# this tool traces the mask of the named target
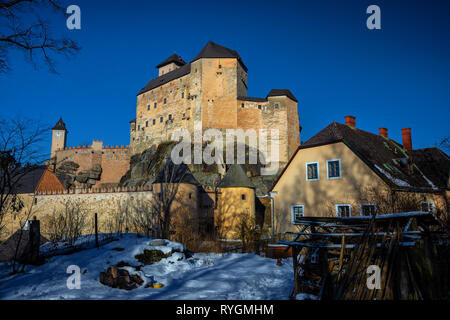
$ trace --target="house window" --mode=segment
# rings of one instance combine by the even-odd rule
[[[160,117],[160,122],[163,122],[163,117]]]
[[[189,193],[189,199],[192,199],[192,193]]]
[[[168,119],[171,120],[172,120],[172,114],[169,114]]]
[[[433,214],[435,213],[435,209],[434,202],[421,202],[421,211],[433,213]]]
[[[155,102],[154,104],[154,108],[157,108],[157,103]]]
[[[38,200],[37,198],[34,198],[34,204],[37,204]],[[15,214],[14,217],[15,219]]]
[[[327,173],[328,179],[337,179],[341,178],[341,160],[339,159],[335,159],[331,160],[327,160]]]
[[[308,162],[310,163],[306,163],[306,180],[309,181],[315,181],[319,180],[319,162]]]
[[[245,108],[243,107],[245,106],[243,102],[241,105],[241,108]]]
[[[304,216],[304,205],[291,205],[291,217],[292,223],[295,223],[299,218]]]
[[[279,104],[275,104],[275,108],[278,109],[279,108]]]
[[[168,99],[164,98],[164,104],[168,103],[167,102],[167,100]]]
[[[258,105],[258,109],[260,109],[261,111],[262,107],[261,105],[260,105]]]
[[[336,207],[336,216],[339,217],[350,217],[351,215],[351,205],[349,204],[337,204]]]
[[[246,195],[244,194],[242,194],[241,197],[242,200],[245,200],[246,199]]]
[[[361,204],[360,207],[360,215],[363,216],[371,216],[375,215],[376,211],[376,204],[372,203],[367,203],[365,204]]]

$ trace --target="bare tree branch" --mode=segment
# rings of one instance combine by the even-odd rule
[[[53,37],[50,31],[50,23],[46,21],[41,17],[46,8],[54,9],[58,15],[65,15],[65,9],[61,6],[57,0],[14,0],[4,1],[0,0],[0,17],[4,15],[5,19],[0,20],[0,73],[5,73],[11,69],[8,60],[8,56],[11,51],[16,50],[24,52],[26,59],[36,68],[40,61],[48,67],[50,71],[56,73],[54,55],[63,55],[67,57],[72,56],[78,52],[81,48],[75,41],[63,37],[59,38]],[[37,17],[34,20],[29,18],[33,15]]]

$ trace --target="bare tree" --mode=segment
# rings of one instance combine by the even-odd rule
[[[64,16],[66,10],[61,5],[59,0],[0,0],[0,73],[5,73],[11,69],[8,60],[9,51],[15,50],[22,51],[29,62],[36,67],[39,61],[44,63],[51,71],[56,73],[54,56],[55,54],[64,55],[67,57],[73,55],[81,49],[77,43],[70,39],[63,37],[59,38],[52,36],[50,28],[50,23],[43,18],[45,12],[51,10],[60,16]],[[65,24],[60,27],[65,27]]]
[[[163,167],[159,174],[158,178],[156,179],[157,185],[154,185],[153,192],[154,195],[152,199],[152,209],[154,216],[155,226],[154,231],[156,237],[169,238],[172,219],[173,204],[176,198],[180,184],[183,180],[188,169],[185,164],[175,165],[170,161],[168,160]]]
[[[21,211],[25,205],[18,193],[25,183],[25,177],[30,174],[40,166],[45,158],[45,154],[40,149],[40,143],[45,140],[45,137],[48,132],[48,128],[43,126],[38,122],[23,118],[21,119],[0,119],[0,232],[4,227],[4,218],[9,213],[17,213]]]

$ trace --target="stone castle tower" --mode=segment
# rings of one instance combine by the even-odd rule
[[[170,139],[173,132],[179,128],[186,128],[193,137],[194,123],[200,124],[203,131],[210,128],[222,130],[229,129],[257,130],[262,129],[279,129],[280,162],[287,162],[300,143],[299,118],[297,108],[298,101],[288,89],[272,89],[265,98],[248,97],[247,68],[243,61],[237,52],[209,41],[207,44],[191,62],[187,63],[179,56],[174,54],[158,65],[158,77],[150,81],[137,95],[136,119],[131,121],[130,138],[131,154],[139,153],[151,146]]]

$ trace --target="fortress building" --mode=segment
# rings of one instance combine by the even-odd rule
[[[136,119],[131,121],[130,147],[133,154],[141,152],[151,146],[170,139],[173,132],[179,128],[184,128],[190,131],[193,138],[194,123],[200,124],[203,131],[210,128],[222,130],[227,129],[255,129],[259,134],[259,129],[279,129],[279,137],[280,151],[279,158],[280,162],[287,162],[300,143],[299,118],[297,108],[298,101],[288,89],[273,89],[263,98],[248,97],[247,68],[242,59],[237,52],[209,41],[191,62],[187,63],[179,56],[174,54],[156,66],[158,70],[158,77],[150,81],[137,95]]]
[[[288,89],[271,89],[265,98],[247,97],[247,67],[237,52],[209,41],[195,58],[187,64],[180,56],[174,54],[156,66],[158,70],[158,77],[150,81],[137,95],[136,118],[131,121],[130,146],[115,147],[103,146],[102,141],[94,140],[91,146],[67,147],[68,129],[61,118],[52,129],[51,162],[54,171],[62,182],[65,188],[99,188],[117,185],[130,168],[130,157],[171,139],[174,131],[180,128],[187,129],[194,138],[194,124],[203,131],[211,128],[223,131],[230,129],[255,130],[258,136],[261,129],[278,129],[279,152],[278,157],[281,169],[300,144],[300,130],[297,106],[298,101]],[[268,138],[269,153],[274,140],[269,131]],[[138,175],[132,172],[133,177]]]

